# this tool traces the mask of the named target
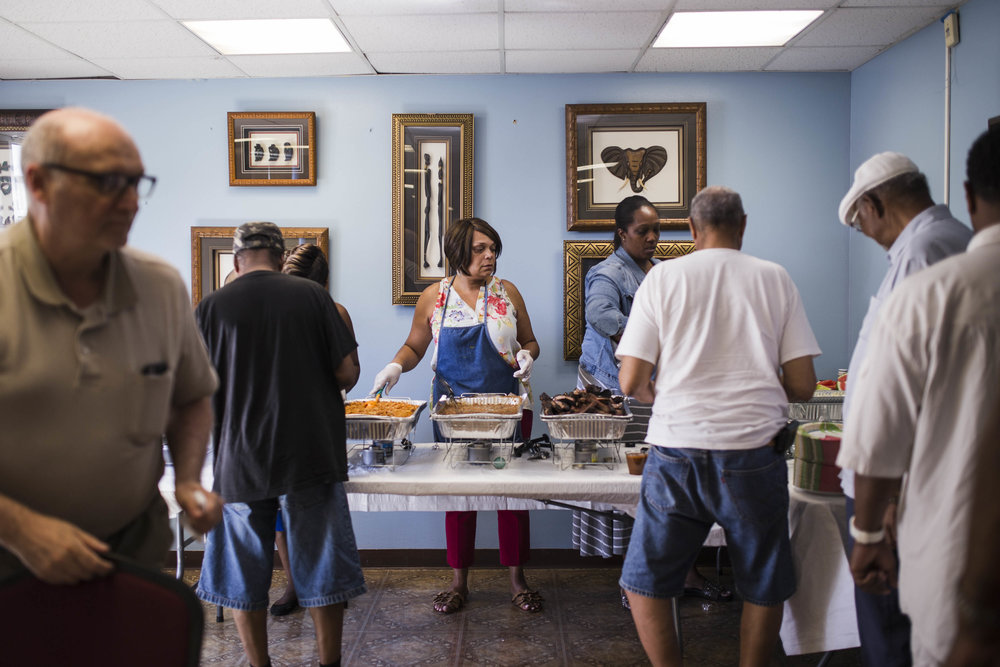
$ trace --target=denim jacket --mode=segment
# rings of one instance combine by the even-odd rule
[[[619,247],[612,255],[589,270],[585,279],[585,330],[579,363],[582,368],[596,378],[605,388],[620,391],[618,376],[618,363],[614,355],[616,344],[609,338],[623,331],[631,309],[634,296],[645,275],[642,270],[623,248]]]

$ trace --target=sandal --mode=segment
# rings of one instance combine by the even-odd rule
[[[624,589],[620,589],[621,603],[622,608],[626,611],[631,611],[630,601]]]
[[[440,613],[449,614],[456,612],[462,608],[466,601],[466,597],[460,592],[453,590],[448,590],[437,593],[434,598],[434,610]]]
[[[698,597],[712,601],[718,601],[727,602],[732,600],[733,594],[729,589],[725,588],[706,578],[704,579],[700,588],[696,587],[684,587],[684,595],[691,597]]]
[[[534,613],[542,610],[544,600],[540,593],[530,589],[526,589],[513,596],[512,603],[520,610]]]

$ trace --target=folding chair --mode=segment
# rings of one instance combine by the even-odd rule
[[[114,557],[115,571],[108,576],[75,585],[49,585],[25,571],[0,583],[0,608],[4,609],[3,630],[9,641],[3,643],[2,660],[3,664],[46,666],[78,664],[98,664],[109,667],[177,667],[186,666],[195,667],[199,664],[203,630],[203,615],[201,603],[190,589],[181,582],[162,573],[146,569],[125,559]]]

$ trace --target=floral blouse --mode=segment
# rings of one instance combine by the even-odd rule
[[[517,339],[516,311],[504,288],[501,280],[492,276],[486,286],[486,296],[487,304],[486,313],[487,331],[496,349],[512,368],[517,369],[516,354],[520,349]],[[431,317],[430,323],[435,346],[432,361],[432,367],[436,367],[438,338],[442,321],[441,313],[447,295],[447,307],[444,318],[444,327],[465,327],[477,325],[482,322],[483,304],[483,290],[480,291],[474,308],[470,307],[450,285],[452,278],[442,279],[439,285],[439,292]]]

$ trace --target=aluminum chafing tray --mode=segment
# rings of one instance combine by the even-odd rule
[[[411,404],[416,407],[413,414],[407,417],[393,417],[358,414],[349,414],[345,415],[347,438],[355,440],[400,440],[406,437],[414,427],[422,410],[426,407],[427,401],[415,400],[407,398],[387,398],[382,400]],[[345,405],[363,402],[371,399],[348,400]]]
[[[842,421],[844,391],[817,391],[808,402],[790,403],[789,408],[789,419],[804,421],[830,421],[837,422]]]
[[[548,426],[550,434],[556,439],[569,440],[620,440],[624,433],[626,427],[633,417],[627,402],[623,406],[625,415],[612,415],[596,413],[590,413],[555,415],[548,415],[542,414],[540,418]]]
[[[430,418],[437,423],[442,436],[449,439],[467,439],[500,440],[510,438],[513,434],[515,427],[521,420],[525,397],[511,394],[465,394],[460,397],[451,398],[444,396],[440,398],[431,413]],[[500,414],[485,412],[475,412],[476,408],[494,405],[507,405],[516,406],[516,412],[509,414]],[[444,404],[455,404],[469,408],[470,412],[459,414],[441,414],[440,410]]]

